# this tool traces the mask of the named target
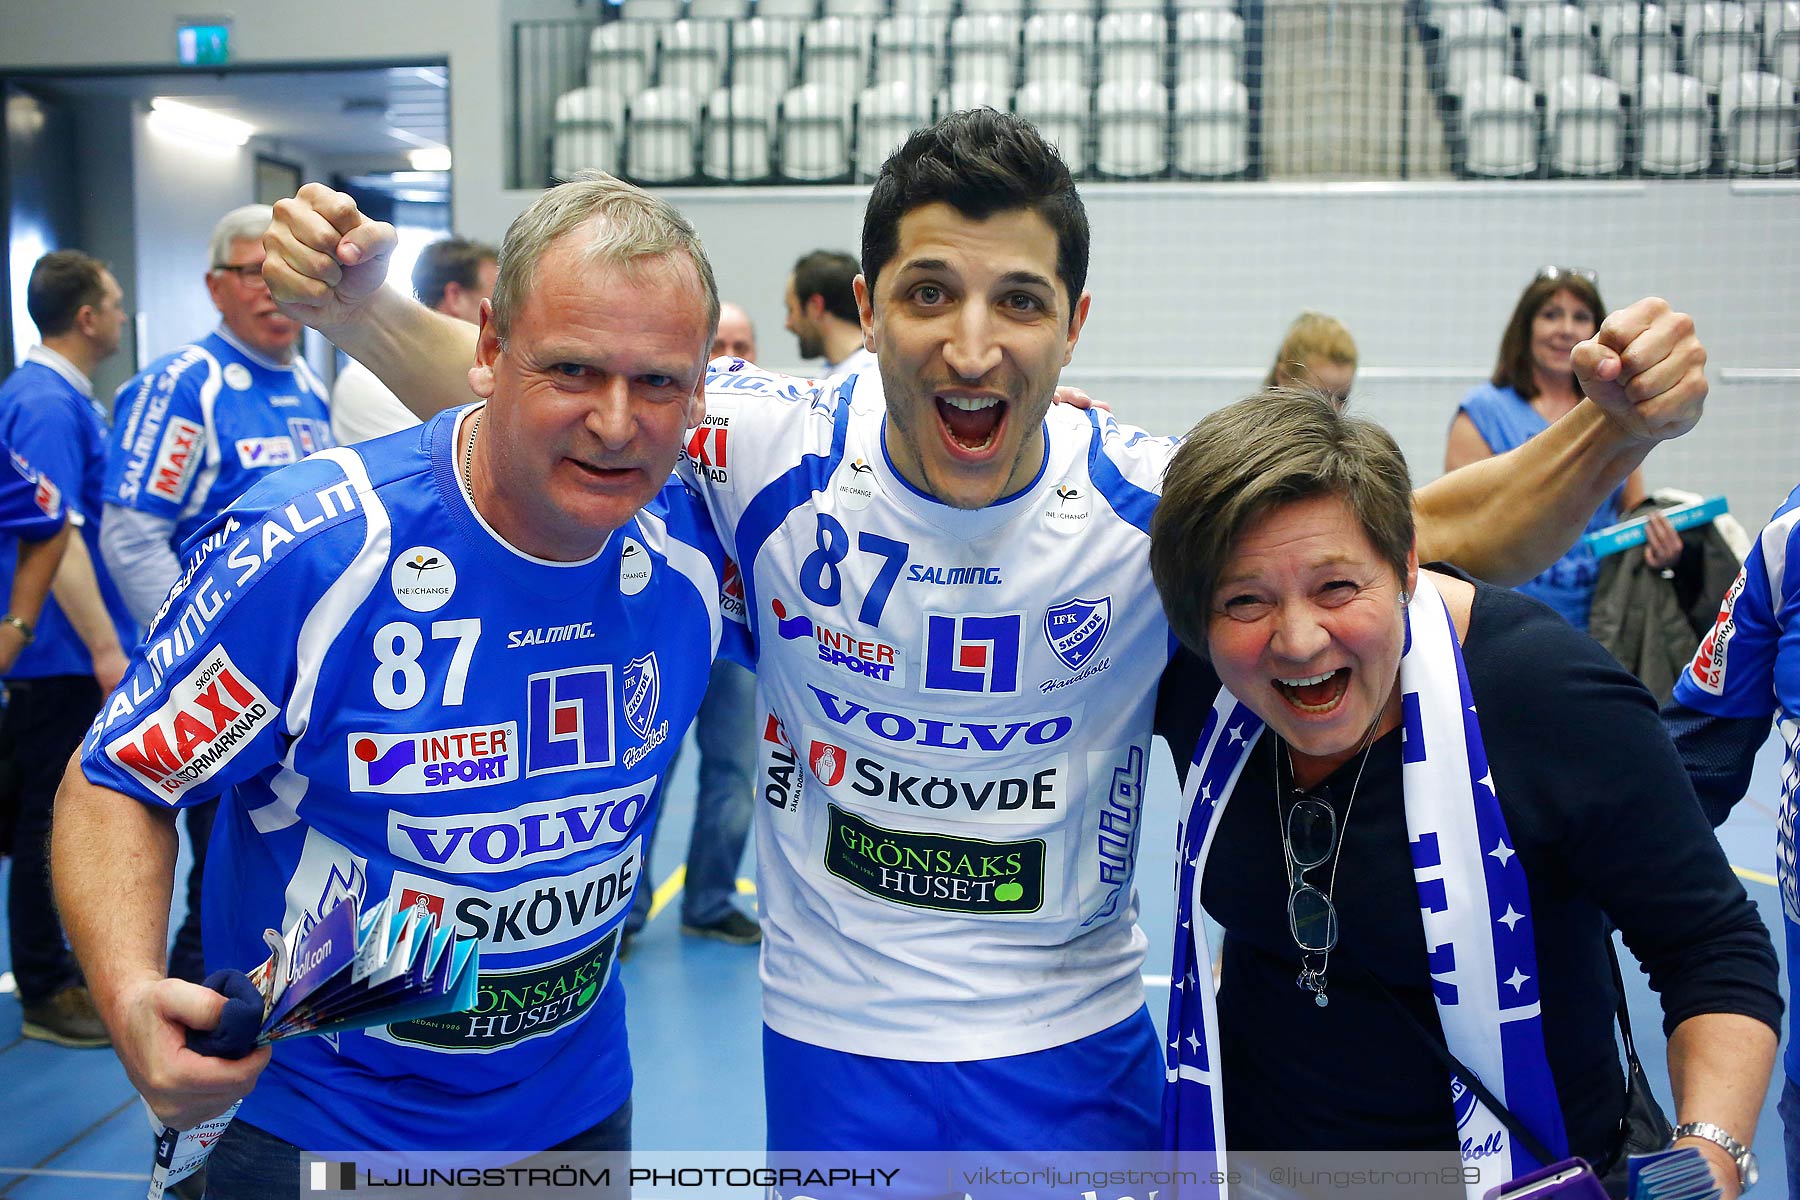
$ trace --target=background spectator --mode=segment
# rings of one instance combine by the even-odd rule
[[[1450,427],[1444,465],[1446,472],[1514,448],[1535,436],[1580,403],[1582,395],[1570,363],[1574,345],[1594,335],[1605,312],[1592,271],[1547,266],[1524,289],[1503,334],[1493,377],[1464,398]],[[1551,567],[1518,589],[1550,605],[1576,628],[1585,631],[1600,565],[1592,551],[1579,541]],[[1643,474],[1639,468],[1598,508],[1588,526],[1588,533],[1610,526],[1647,497]],[[1672,566],[1680,557],[1681,540],[1664,518],[1652,517],[1645,559],[1656,569]]]

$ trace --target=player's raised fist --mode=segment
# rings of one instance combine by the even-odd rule
[[[1582,390],[1631,436],[1650,441],[1668,440],[1686,433],[1699,421],[1709,386],[1703,372],[1707,353],[1696,335],[1692,317],[1673,310],[1666,301],[1652,296],[1608,315],[1593,338],[1578,344],[1573,353],[1573,366]]]
[[[357,309],[383,285],[397,236],[392,225],[362,215],[351,197],[316,183],[308,183],[293,197],[275,203],[273,220],[263,239],[266,255],[263,273],[282,312],[323,331],[353,318]]]

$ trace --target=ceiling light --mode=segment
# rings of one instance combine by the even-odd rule
[[[237,147],[244,145],[255,130],[250,124],[164,97],[157,97],[151,100],[152,110],[148,118],[149,124],[160,131],[180,138],[212,145]]]
[[[452,166],[452,153],[448,147],[437,146],[417,149],[410,152],[408,157],[411,167],[417,171],[449,171]]]

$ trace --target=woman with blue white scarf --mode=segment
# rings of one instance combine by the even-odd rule
[[[1605,939],[1616,924],[1662,998],[1678,1124],[1695,1122],[1748,1146],[1772,1066],[1781,1007],[1770,939],[1702,816],[1648,694],[1602,650],[1539,603],[1444,567],[1418,568],[1406,463],[1391,438],[1375,424],[1338,414],[1324,397],[1270,390],[1208,416],[1172,461],[1152,529],[1152,566],[1172,627],[1185,646],[1165,677],[1158,724],[1185,770],[1165,1137],[1173,1149],[1229,1151],[1460,1150],[1465,1165],[1483,1168],[1470,1196],[1542,1165],[1423,1043],[1438,1038],[1553,1159],[1576,1153],[1603,1169],[1616,1150],[1626,1090],[1612,1035],[1614,995]],[[1701,1133],[1681,1140],[1704,1153],[1728,1198],[1740,1192],[1740,1161]],[[1198,911],[1201,907],[1225,928],[1218,991]]]

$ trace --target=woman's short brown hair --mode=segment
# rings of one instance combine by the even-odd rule
[[[1207,628],[1217,582],[1242,536],[1257,519],[1286,503],[1331,494],[1345,500],[1376,550],[1404,581],[1415,536],[1411,488],[1405,459],[1391,436],[1375,422],[1342,414],[1328,396],[1315,392],[1270,387],[1207,416],[1191,430],[1166,469],[1162,497],[1152,520],[1150,556],[1154,580],[1173,631],[1188,648],[1205,658]]]

